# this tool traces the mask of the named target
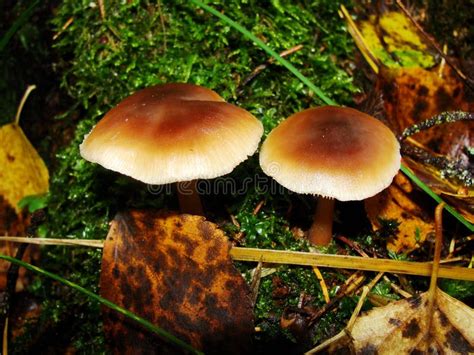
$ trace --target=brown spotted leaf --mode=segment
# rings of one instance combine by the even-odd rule
[[[411,183],[400,172],[395,178],[393,183],[389,187],[373,197],[365,200],[365,206],[368,217],[371,222],[373,229],[376,231],[382,227],[381,220],[395,220],[400,223],[394,236],[388,239],[387,244],[388,249],[397,253],[407,253],[419,247],[434,231],[432,217],[423,211],[421,208],[410,195],[412,191]]]
[[[434,306],[431,311],[428,307],[428,292],[412,298],[394,302],[386,306],[375,308],[357,319],[351,332],[353,340],[353,346],[356,353],[365,354],[422,354],[426,353],[435,354],[474,354],[474,310],[438,289],[436,295]],[[433,314],[431,326],[428,326],[428,312]]]
[[[160,212],[133,211],[118,214],[113,221],[104,248],[100,285],[102,296],[134,312],[205,353],[243,353],[249,351],[253,330],[253,313],[249,289],[241,275],[235,268],[229,255],[229,244],[222,231],[202,217]],[[112,311],[104,309],[104,327],[109,345],[114,353],[126,354],[147,353],[179,353],[178,349],[172,348],[131,321]]]

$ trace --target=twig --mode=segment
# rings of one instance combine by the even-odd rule
[[[357,291],[358,288],[362,285],[366,278],[362,272],[358,271],[353,274],[347,279],[345,284],[339,289],[335,297],[332,298],[330,302],[326,304],[322,307],[310,317],[309,324],[312,325],[321,317],[326,313],[335,307],[341,299],[352,293]]]
[[[104,21],[106,18],[106,11],[105,7],[104,0],[98,0],[98,5],[101,19]]]
[[[270,57],[265,63],[258,66],[246,77],[242,80],[241,85],[240,83],[239,95],[242,94],[243,88],[245,86],[251,81],[255,79],[256,76],[276,61],[274,57]],[[302,49],[303,45],[300,44],[284,51],[280,53],[279,52],[280,57],[284,57],[294,53]]]
[[[53,37],[53,41],[57,39],[73,22],[74,21],[74,17],[70,17],[65,23],[62,27]]]
[[[167,47],[166,30],[164,18],[163,13],[161,7],[161,1],[159,0],[157,2],[157,6],[159,14],[160,20],[161,25],[163,34],[163,49],[166,53]]]
[[[335,238],[343,242],[348,245],[358,253],[362,256],[368,258],[369,256],[360,246],[358,243],[354,242],[347,238],[343,236],[338,236]]]
[[[308,266],[312,266],[358,270],[368,271],[385,272],[423,276],[431,276],[432,262],[413,262],[388,259],[379,259],[340,255],[321,254],[317,253],[288,251],[267,249],[232,247],[229,253],[234,260],[241,261],[247,261],[269,263]],[[41,244],[45,245],[84,246],[99,248],[103,247],[104,240],[66,239],[10,237],[0,237],[0,240],[24,243]],[[452,266],[440,266],[439,271],[439,277],[459,280],[474,281],[474,269]]]
[[[425,130],[438,125],[460,121],[469,120],[474,120],[474,113],[470,112],[458,111],[450,111],[446,112],[443,112],[428,119],[424,121],[415,124],[405,129],[402,133],[400,139],[402,140],[414,134],[418,133],[423,130]]]
[[[252,213],[254,216],[258,214],[258,213],[261,209],[263,206],[265,202],[265,200],[261,200],[257,205],[255,208]]]
[[[252,303],[255,306],[258,297],[258,293],[261,279],[262,275],[262,271],[263,263],[259,262],[257,266],[254,270],[250,286],[251,293]]]
[[[330,345],[348,337],[351,338],[351,331],[365,301],[369,292],[375,285],[380,279],[383,275],[383,273],[379,273],[369,284],[368,286],[364,286],[362,293],[354,310],[349,321],[344,329],[335,336],[327,340],[309,351],[304,354],[306,355],[314,354],[326,349]]]
[[[432,38],[432,37],[428,35],[413,17],[400,0],[396,0],[396,3],[399,7],[410,20],[421,34],[427,39],[430,44],[439,54],[446,62],[455,72],[469,87],[473,88],[473,81],[462,72],[449,58],[442,50]]]
[[[409,298],[413,296],[408,292],[404,290],[399,286],[391,281],[387,276],[384,276],[384,280],[389,283],[391,288],[400,295],[405,298]]]

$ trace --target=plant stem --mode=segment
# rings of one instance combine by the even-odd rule
[[[36,85],[29,85],[24,93],[19,105],[17,111],[14,122],[17,126],[19,124],[20,116],[24,105],[30,93],[35,89],[36,89]]]

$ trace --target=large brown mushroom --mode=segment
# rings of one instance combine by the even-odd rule
[[[194,214],[203,214],[199,196],[196,192],[196,180],[214,178],[229,173],[257,149],[263,130],[261,122],[248,112],[226,102],[214,91],[196,85],[177,83],[153,86],[139,91],[123,100],[103,117],[85,138],[80,147],[80,153],[85,159],[149,184],[162,184],[178,182],[178,194],[182,212]]]
[[[299,193],[320,195],[309,237],[310,242],[317,245],[327,245],[332,239],[332,222],[335,199],[342,201],[361,200],[372,196],[389,186],[400,167],[399,143],[391,130],[375,118],[351,108],[325,106],[306,110],[292,115],[271,132],[262,146],[260,154],[260,163],[263,171],[289,190]]]

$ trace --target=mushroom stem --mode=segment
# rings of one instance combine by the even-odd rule
[[[318,201],[316,209],[313,220],[313,223],[310,229],[308,238],[310,242],[315,245],[319,245],[323,246],[327,245],[331,242],[332,236],[333,215],[334,209],[335,200],[332,198],[328,198],[318,197]]]
[[[193,181],[178,182],[177,187],[178,199],[181,213],[185,213],[190,214],[203,216],[204,213],[199,194],[196,189],[197,180],[191,180]]]

